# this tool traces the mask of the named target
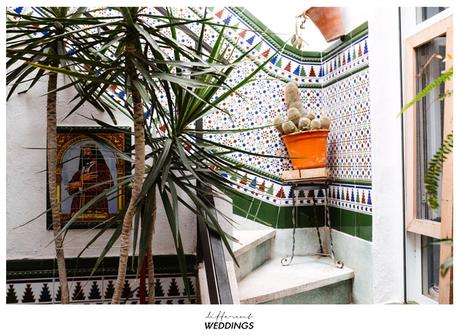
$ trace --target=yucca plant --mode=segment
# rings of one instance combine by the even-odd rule
[[[65,43],[74,42],[75,34],[69,34],[79,28],[75,23],[82,24],[81,15],[86,8],[77,8],[72,10],[67,7],[52,7],[48,8],[36,8],[40,15],[22,14],[7,10],[7,54],[8,60],[6,66],[8,71],[6,81],[11,86],[8,93],[7,100],[11,97],[18,88],[28,83],[28,88],[18,93],[25,93],[37,84],[46,74],[45,70],[35,67],[30,63],[37,63],[42,65],[56,67],[65,66],[68,62],[68,53]],[[65,304],[69,303],[69,298],[64,251],[63,237],[59,234],[61,230],[60,210],[56,192],[56,165],[57,129],[56,106],[58,73],[49,73],[46,93],[47,97],[47,109],[46,113],[47,123],[47,168],[48,186],[52,217],[52,226],[55,238],[55,248],[58,271],[61,288],[61,302]]]
[[[134,223],[132,254],[136,254],[137,241],[139,240],[137,271],[141,268],[141,263],[146,254],[148,262],[152,262],[151,251],[153,228],[155,221],[156,195],[158,191],[166,212],[175,244],[184,281],[186,280],[186,266],[179,226],[178,208],[180,204],[188,208],[198,216],[204,218],[207,225],[221,236],[227,248],[232,253],[227,238],[231,238],[222,229],[215,213],[220,211],[200,193],[224,198],[222,191],[234,192],[229,182],[217,172],[222,171],[231,171],[236,174],[246,169],[234,165],[220,155],[236,151],[252,154],[202,138],[203,133],[248,131],[252,129],[214,130],[196,130],[195,123],[205,115],[214,112],[229,113],[218,105],[239,91],[239,89],[250,82],[269,60],[257,65],[253,72],[235,86],[229,87],[226,80],[241,63],[249,60],[249,56],[256,46],[232,60],[234,47],[225,40],[226,29],[235,28],[211,23],[207,20],[205,11],[204,18],[198,21],[202,24],[201,31],[196,41],[196,49],[184,49],[173,47],[169,56],[162,52],[152,52],[153,56],[144,61],[156,66],[149,69],[140,70],[143,80],[140,93],[147,107],[145,128],[146,144],[149,148],[146,159],[151,161],[142,189],[136,201],[137,208]],[[175,41],[177,30],[186,25],[197,21],[187,22],[182,19],[175,18],[169,10],[165,10],[164,17],[167,21],[159,27],[167,31],[170,38],[163,38],[162,48],[168,48],[171,41]],[[218,37],[213,46],[205,45],[204,40],[205,28],[210,26],[216,29]],[[153,298],[153,266],[148,263],[147,268],[149,275],[149,301]],[[116,240],[118,234],[116,230],[96,264],[100,263],[104,256]],[[154,33],[158,27],[146,27],[146,33]],[[106,127],[111,126],[95,118],[99,125]],[[166,96],[164,100],[160,100],[160,95]],[[269,157],[278,158],[274,156],[264,155]],[[256,128],[270,127],[270,125]]]
[[[119,304],[124,285],[128,261],[131,234],[135,213],[140,210],[137,205],[139,201],[145,170],[145,154],[144,113],[151,103],[151,97],[158,84],[152,84],[153,78],[176,81],[175,75],[167,71],[160,71],[160,66],[155,60],[168,60],[164,48],[173,48],[177,52],[183,55],[190,52],[177,44],[158,29],[152,30],[146,19],[147,15],[143,14],[143,8],[133,7],[126,8],[122,7],[112,9],[118,12],[119,16],[105,18],[97,17],[92,24],[99,29],[99,34],[95,36],[87,33],[80,35],[80,39],[90,43],[94,41],[97,45],[97,52],[85,55],[94,60],[88,71],[75,71],[75,68],[59,69],[52,66],[35,65],[39,68],[53,72],[63,73],[82,81],[81,98],[80,105],[85,101],[97,100],[109,87],[114,85],[124,87],[127,94],[127,99],[124,106],[133,120],[135,142],[134,147],[134,173],[130,201],[124,217],[121,229],[116,230],[120,235],[120,256],[118,274],[112,303]],[[181,82],[182,84],[204,86],[201,82],[190,79]],[[96,197],[80,210],[80,213],[89,208],[99,198]],[[153,274],[153,264],[149,260],[148,265],[149,274]],[[149,279],[149,288],[153,288],[153,275]],[[111,54],[114,50],[114,58],[106,57],[104,53]],[[107,47],[107,43],[115,45],[115,49]],[[153,298],[154,294],[152,290],[149,295]],[[68,227],[72,220],[70,220],[64,228]],[[166,44],[161,48],[160,44]]]

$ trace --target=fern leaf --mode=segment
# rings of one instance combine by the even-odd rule
[[[444,82],[451,79],[453,75],[453,67],[451,67],[435,80],[428,85],[421,91],[415,96],[415,98],[405,105],[401,111],[401,114],[408,109],[413,105],[424,97],[431,91],[437,87]]]
[[[438,191],[439,179],[442,172],[442,167],[444,162],[453,149],[453,133],[449,133],[443,142],[441,146],[430,161],[428,165],[428,170],[424,178],[425,187],[427,192],[428,200],[428,204],[432,209],[436,209],[439,207],[437,189]]]

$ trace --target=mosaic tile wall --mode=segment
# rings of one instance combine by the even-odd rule
[[[226,100],[234,119],[230,120],[226,115],[214,114],[205,121],[205,127],[216,129],[249,128],[267,124],[278,114],[287,111],[283,98],[283,91],[286,81],[296,80],[301,90],[302,100],[306,110],[314,112],[317,116],[324,115],[331,117],[332,123],[328,140],[328,165],[335,182],[327,190],[327,203],[331,208],[333,224],[335,228],[366,240],[372,240],[372,186],[369,89],[369,53],[367,27],[333,50],[308,60],[283,51],[279,53],[266,35],[243,30],[230,33],[237,36],[238,45],[245,50],[259,42],[262,46],[252,54],[256,60],[263,59],[275,54],[258,78],[257,82],[242,88],[240,92],[247,100],[237,98]],[[234,213],[276,227],[292,227],[290,212],[296,198],[295,206],[313,207],[313,195],[293,191],[290,185],[283,184],[280,178],[282,171],[293,168],[288,160],[257,157],[241,153],[237,153],[227,156],[232,161],[244,164],[257,173],[240,176],[222,173],[236,184],[235,188],[242,194],[234,200]],[[272,127],[239,134],[208,135],[210,139],[251,152],[286,156],[286,151],[279,134]],[[218,8],[213,11],[216,22],[234,25],[242,29],[254,29],[260,23],[252,22],[234,8]],[[235,84],[254,68],[255,64],[246,64],[228,81]],[[315,197],[317,204],[325,204],[326,194],[316,192]],[[305,218],[303,226],[312,226]]]
[[[60,287],[54,260],[7,260],[6,303],[20,303],[49,304],[60,303]],[[92,268],[96,262],[96,258],[74,259],[67,259],[70,302],[82,304],[109,304],[113,295],[117,276],[117,267],[118,261],[116,257],[107,257],[94,275],[90,276]],[[155,304],[192,304],[197,303],[198,295],[196,291],[196,273],[195,268],[196,260],[194,256],[187,256],[187,279],[186,284],[189,289],[190,299],[185,289],[185,285],[177,265],[177,256],[166,256],[154,256],[155,272]],[[122,303],[131,304],[138,304],[140,297],[140,279],[129,268],[122,294]]]
[[[51,304],[60,303],[60,288],[58,278],[41,278],[39,279],[7,280],[6,287],[6,303],[18,303]],[[114,286],[116,282],[116,275],[101,277],[69,277],[69,282],[70,302],[82,304],[110,304],[114,291]],[[189,300],[184,287],[182,277],[178,276],[170,276],[156,275],[155,292],[155,304],[185,304],[196,303],[195,282],[195,277],[188,278],[191,295],[191,299]],[[138,304],[140,295],[139,288],[139,279],[132,276],[127,276],[122,294],[122,303],[129,304]]]

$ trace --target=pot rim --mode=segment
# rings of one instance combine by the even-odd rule
[[[315,129],[313,130],[307,130],[299,131],[294,133],[282,135],[282,138],[288,137],[290,136],[299,135],[307,133],[313,133],[324,132],[328,132],[331,130],[329,129]]]

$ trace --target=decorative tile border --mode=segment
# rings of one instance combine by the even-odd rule
[[[334,183],[329,186],[328,193],[328,205],[334,207],[346,209],[351,211],[358,212],[366,214],[372,214],[372,187],[368,186],[356,185]]]
[[[341,185],[332,185],[328,192],[330,194],[334,193],[334,198],[328,199],[328,206],[329,210],[331,227],[337,230],[368,241],[372,241],[372,224],[371,205],[360,205],[356,202],[351,200],[350,195],[353,191],[353,197],[356,194],[371,194],[370,189],[362,188],[352,185],[352,187],[342,187]],[[282,206],[264,201],[256,196],[243,193],[230,194],[233,201],[233,213],[237,215],[274,228],[278,229],[293,228],[293,218],[294,213],[292,205]],[[302,204],[297,205],[298,218],[297,223],[297,227],[302,228],[312,228],[325,225],[325,217],[324,198],[317,199],[317,207],[313,207],[313,197],[304,199]],[[335,194],[340,194],[344,194],[345,200],[337,199]],[[347,190],[351,188],[352,191]]]
[[[232,184],[235,190],[245,195],[267,203],[282,207],[294,205],[294,201],[297,206],[312,206],[314,197],[316,200],[316,204],[325,204],[325,197],[324,190],[300,191],[293,189],[292,185],[279,183],[255,176],[251,176],[247,174],[240,178],[234,175],[223,174]],[[372,187],[369,185],[345,184],[341,183],[332,183],[327,190],[328,205],[368,214],[372,214]]]
[[[7,260],[6,303],[24,303],[51,304],[60,302],[60,289],[56,266],[54,259],[36,260]],[[96,304],[105,304],[110,303],[117,276],[118,257],[107,257],[93,275],[89,276],[97,258],[67,259],[69,290],[71,303]],[[196,257],[192,255],[186,255],[187,275],[187,283],[190,293],[190,300],[186,293],[185,285],[178,267],[177,256],[173,255],[160,255],[154,256],[155,272],[155,304],[180,304],[197,303],[196,282]],[[139,303],[139,290],[140,280],[129,268],[122,296],[122,303],[135,304]]]
[[[7,280],[6,287],[6,302],[23,304],[27,303],[40,304],[49,304],[60,303],[61,295],[58,278],[39,278],[39,279]],[[113,295],[116,276],[96,276],[92,277],[69,277],[69,281],[70,303],[89,304],[109,304]],[[173,276],[157,275],[155,281],[155,304],[183,304],[196,303],[196,277],[190,276],[187,278],[190,291],[190,301],[186,293],[184,284],[181,276]],[[138,304],[140,295],[139,288],[139,279],[132,276],[127,276],[121,299],[122,303],[131,304]]]

